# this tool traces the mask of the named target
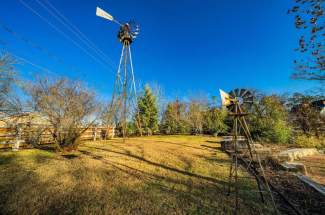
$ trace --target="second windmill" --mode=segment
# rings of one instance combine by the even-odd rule
[[[138,114],[136,106],[137,106],[137,97],[135,81],[132,59],[131,49],[130,47],[132,43],[136,38],[140,31],[139,26],[134,23],[130,21],[126,23],[122,24],[118,21],[111,15],[102,9],[97,7],[96,11],[96,15],[119,25],[118,38],[122,45],[122,50],[117,71],[115,80],[113,93],[112,98],[109,109],[108,116],[109,123],[121,127],[122,135],[125,139],[127,135],[127,128],[128,120],[133,114]],[[141,127],[140,123],[137,119],[136,125],[141,132]],[[138,115],[136,118],[139,119]]]

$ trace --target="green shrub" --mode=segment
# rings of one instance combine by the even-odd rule
[[[286,144],[284,143],[289,143],[292,135],[292,131],[285,121],[280,120],[280,121],[275,122],[273,126],[267,134],[266,137],[272,142]]]
[[[209,108],[204,114],[203,129],[204,133],[209,134],[217,134],[226,132],[228,129],[228,127],[226,123],[225,122],[227,115],[227,111],[223,109],[220,109],[212,107],[213,108]]]
[[[266,96],[262,97],[260,101],[253,107],[252,113],[249,117],[249,123],[251,128],[251,132],[254,138],[274,143],[279,143],[284,144],[290,142],[292,134],[292,129],[288,122],[287,113],[284,104],[281,100],[281,98],[275,95],[270,96]]]
[[[324,137],[318,138],[314,136],[309,136],[309,137],[305,135],[297,135],[294,140],[294,142],[297,146],[301,147],[305,147],[312,148],[312,147],[319,148],[325,148],[325,139]]]

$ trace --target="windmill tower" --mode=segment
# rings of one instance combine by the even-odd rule
[[[122,45],[122,49],[118,67],[117,72],[115,78],[114,88],[109,110],[108,118],[111,124],[116,124],[118,123],[120,127],[121,125],[123,138],[127,137],[127,123],[130,118],[135,114],[139,114],[136,107],[137,105],[137,95],[134,74],[132,59],[131,48],[131,44],[133,43],[140,31],[139,26],[134,23],[130,21],[122,24],[105,11],[98,7],[97,7],[96,11],[96,15],[103,18],[111,21],[119,25],[119,30],[117,36]],[[136,125],[141,132],[141,127],[139,122],[137,122]]]

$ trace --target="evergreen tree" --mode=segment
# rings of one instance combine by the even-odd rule
[[[226,123],[225,122],[227,115],[227,111],[224,109],[219,109],[215,107],[210,107],[204,114],[203,129],[204,133],[209,134],[213,134],[215,135],[226,132],[228,129],[228,127]]]
[[[163,115],[161,125],[161,132],[165,134],[180,134],[189,133],[189,124],[187,120],[186,114],[186,104],[181,102],[177,99],[175,99],[177,100],[168,104],[166,110]]]
[[[154,95],[153,94],[151,89],[148,84],[144,87],[144,91],[143,93],[138,99],[138,112],[136,115],[135,120],[136,118],[135,123],[139,123],[138,129],[141,129],[140,133],[142,134],[143,133],[147,135],[151,135],[157,132],[158,130],[158,112],[156,96]]]

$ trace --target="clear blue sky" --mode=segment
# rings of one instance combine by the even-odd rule
[[[95,9],[97,5],[111,13],[114,17],[123,22],[134,18],[141,26],[141,34],[132,47],[136,78],[140,83],[155,82],[162,86],[168,96],[184,96],[189,92],[202,91],[212,95],[217,95],[219,88],[230,90],[235,87],[243,87],[256,88],[265,92],[303,91],[312,87],[309,82],[291,80],[290,75],[293,70],[294,49],[297,45],[297,32],[293,25],[293,18],[285,13],[291,6],[293,0],[166,0],[68,0],[47,0],[62,13],[107,55],[112,63],[108,68],[98,63],[64,36],[56,31],[47,23],[28,9],[18,0],[2,0],[0,10],[0,21],[16,32],[55,54],[55,57],[63,58],[66,63],[60,63],[37,49],[30,46],[0,28],[0,45],[13,53],[29,60],[35,64],[43,66],[56,73],[87,82],[90,87],[95,88],[104,98],[109,98],[113,85],[115,68],[120,55],[121,47],[116,37],[118,26],[95,16]],[[90,50],[73,34],[53,17],[36,0],[23,0],[26,4],[79,44],[92,55],[97,54]],[[28,79],[32,74],[45,74],[42,70],[23,63],[19,67],[20,73]],[[76,66],[78,70],[71,70],[72,66]],[[37,0],[42,2],[46,0]]]

